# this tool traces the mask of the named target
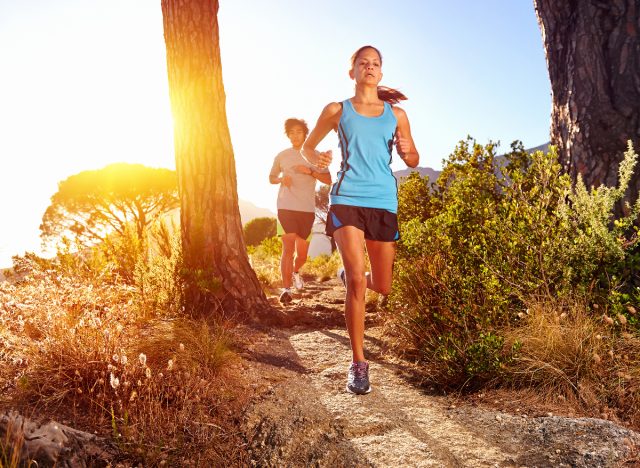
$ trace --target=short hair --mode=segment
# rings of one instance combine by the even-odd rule
[[[291,130],[296,126],[301,126],[303,130],[306,138],[307,134],[308,136],[309,131],[307,123],[302,119],[290,118],[285,121],[284,125],[285,133],[286,134],[288,135]]]

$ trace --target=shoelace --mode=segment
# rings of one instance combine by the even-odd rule
[[[353,367],[354,371],[355,378],[358,379],[364,379],[367,375],[367,370],[368,366],[364,363],[360,364],[359,363],[355,363]]]

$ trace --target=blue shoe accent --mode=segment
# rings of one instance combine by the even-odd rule
[[[398,240],[400,236],[399,235],[399,231],[397,231],[395,237],[394,236],[394,241]]]

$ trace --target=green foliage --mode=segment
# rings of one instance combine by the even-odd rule
[[[421,177],[419,172],[414,171],[402,181],[402,190],[399,190],[398,197],[398,219],[401,224],[409,221],[413,219],[427,219],[433,216],[435,210],[431,205],[433,200],[428,176]]]
[[[243,229],[245,242],[247,246],[257,246],[265,239],[270,238],[276,235],[276,219],[271,217],[258,217],[260,218],[255,218],[245,224]]]
[[[250,262],[257,276],[260,283],[265,287],[273,287],[280,282],[280,259],[282,255],[282,243],[280,237],[274,236],[263,240],[257,247],[248,247],[248,253]]]
[[[588,297],[587,301],[605,301],[608,307],[617,301],[620,309],[632,301],[632,294],[614,302],[614,293],[630,275],[629,258],[637,242],[632,227],[640,209],[640,204],[627,208],[628,215],[616,218],[614,207],[624,195],[637,157],[630,146],[620,167],[620,182],[617,188],[600,187],[589,192],[579,180],[573,188],[567,175],[562,174],[555,151],[527,154],[521,144],[515,143],[504,159],[496,159],[494,144],[483,146],[469,139],[460,142],[445,164],[443,172],[429,191],[428,180],[412,174],[399,188],[399,214],[402,236],[398,246],[398,257],[389,323],[432,372],[435,379],[453,386],[488,380],[513,358],[515,347],[505,349],[500,330],[513,323],[531,298],[569,297],[575,293]]]
[[[323,254],[307,260],[302,269],[303,272],[309,274],[314,275],[318,281],[326,281],[335,277],[338,268],[342,265],[342,261],[338,251],[336,250],[330,255]]]
[[[326,224],[329,208],[329,194],[331,189],[331,185],[322,184],[318,188],[315,193],[315,210],[316,218],[322,222]]]

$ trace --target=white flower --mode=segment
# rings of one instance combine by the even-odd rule
[[[115,362],[119,362],[120,358],[119,358],[118,354],[114,354],[112,357],[112,358]]]
[[[126,365],[128,360],[126,355],[123,354],[120,358],[120,362],[124,365]]]
[[[151,378],[151,369],[148,367],[146,367],[145,370],[145,375],[147,378]]]
[[[179,349],[182,353],[183,351],[184,353],[185,347],[183,343],[180,343],[179,345]]]
[[[145,366],[146,364],[147,357],[146,356],[144,353],[140,353],[139,357],[139,361],[142,366]]]
[[[111,385],[113,389],[117,389],[120,383],[118,378],[113,375],[115,374],[111,373],[110,374],[110,385]]]
[[[170,371],[172,370],[174,365],[174,361],[171,359],[169,360],[168,361],[167,370]]]

